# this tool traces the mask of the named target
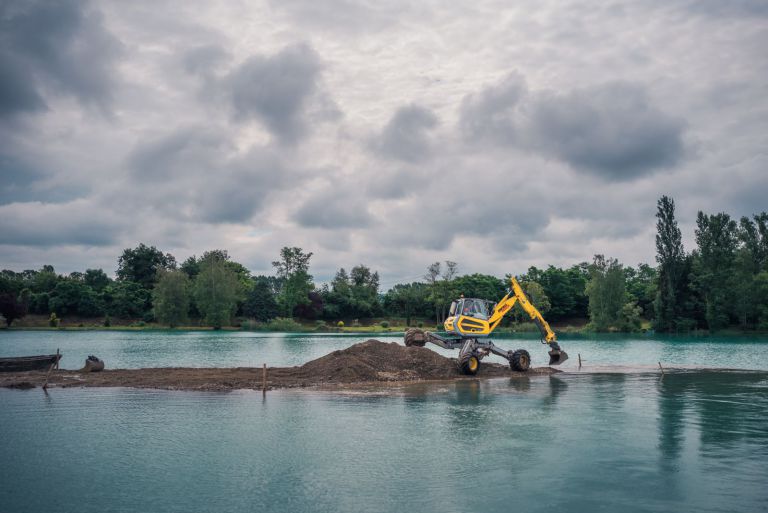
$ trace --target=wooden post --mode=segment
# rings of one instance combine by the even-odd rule
[[[60,349],[58,347],[57,349],[57,353],[56,351],[57,359],[55,363],[55,369],[58,370],[59,368],[60,353]]]
[[[582,361],[580,353],[577,353],[578,357],[578,364],[580,370],[582,366]]]
[[[266,363],[263,364],[262,381],[262,387],[263,395],[265,395],[267,390],[267,368]]]
[[[55,367],[58,367],[58,359],[57,357],[56,361],[51,364],[46,375],[46,377],[44,383],[42,387],[45,392],[47,390],[48,382],[50,376],[52,371]],[[57,349],[57,355],[59,355],[59,349]]]
[[[661,371],[661,374],[664,375],[664,370],[660,362],[658,362],[659,367]]]

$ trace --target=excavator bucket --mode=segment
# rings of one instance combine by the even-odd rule
[[[568,355],[565,351],[554,349],[548,352],[550,357],[549,365],[559,365],[568,359]]]

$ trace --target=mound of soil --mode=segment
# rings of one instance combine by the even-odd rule
[[[513,371],[506,365],[483,362],[478,375],[472,377],[462,376],[458,371],[455,359],[447,358],[425,347],[408,347],[395,343],[368,340],[343,350],[336,351],[298,367],[268,368],[267,379],[268,389],[382,382],[408,382],[430,380],[446,380],[539,375],[560,372],[548,367],[531,369],[524,373]],[[52,371],[49,380],[49,387],[126,387],[180,390],[209,390],[262,389],[262,368],[147,368],[143,369],[109,369],[96,373],[62,370]],[[0,374],[0,387],[27,388],[42,385],[47,373],[43,371]]]
[[[343,350],[339,350],[307,363],[300,368],[305,375],[321,379],[327,382],[348,383],[378,381],[405,381],[450,379],[459,375],[455,362],[429,349],[421,347],[406,347],[395,342],[386,343],[375,340],[368,340]]]

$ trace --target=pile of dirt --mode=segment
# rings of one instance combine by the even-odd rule
[[[513,371],[506,365],[483,362],[477,376],[472,377],[462,376],[458,371],[455,359],[447,358],[427,348],[419,347],[408,347],[395,343],[368,340],[343,350],[336,351],[298,367],[268,368],[267,385],[268,389],[281,388],[324,386],[434,380],[446,380],[543,375],[559,372],[549,367],[531,369],[524,373]],[[218,391],[240,389],[262,389],[262,368],[175,368],[109,369],[96,373],[62,370],[53,371],[49,377],[49,387],[122,387]],[[43,385],[47,372],[34,371],[30,372],[0,374],[0,387],[27,388]]]
[[[450,379],[458,375],[456,363],[429,349],[421,347],[406,347],[395,342],[386,343],[371,339],[365,342],[356,344],[346,349],[336,351],[303,365],[301,369],[306,375],[335,383],[346,383],[380,381],[405,381]]]

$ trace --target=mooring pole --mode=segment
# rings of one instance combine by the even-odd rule
[[[267,390],[267,368],[266,363],[263,364],[262,381],[262,387],[263,395],[265,395]]]
[[[47,392],[48,381],[52,371],[54,368],[58,368],[59,356],[59,350],[57,347],[57,357],[55,361],[50,366],[46,375],[46,376],[42,389]]]
[[[582,366],[582,361],[580,353],[577,353],[578,357],[578,364],[580,370]]]
[[[660,362],[658,362],[659,367],[661,371],[661,374],[664,375],[664,370]]]

